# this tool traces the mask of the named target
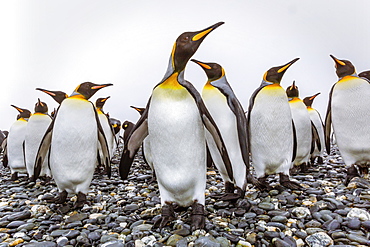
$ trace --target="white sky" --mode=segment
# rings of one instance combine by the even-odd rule
[[[58,104],[49,96],[34,89],[39,87],[51,90],[60,90],[70,94],[78,84],[87,81],[98,83],[113,83],[114,86],[103,89],[91,98],[93,102],[99,97],[111,96],[103,109],[115,118],[136,122],[139,116],[129,105],[144,107],[154,86],[161,80],[166,70],[173,43],[182,32],[200,30],[220,21],[226,22],[207,37],[193,58],[206,62],[217,62],[225,68],[227,78],[245,109],[247,109],[250,95],[260,84],[264,72],[271,67],[284,64],[297,57],[302,58],[286,72],[282,82],[284,89],[295,80],[300,90],[301,98],[321,92],[313,104],[324,118],[330,87],[337,81],[333,62],[329,54],[352,61],[358,72],[370,69],[370,16],[368,12],[370,0],[322,0],[300,1],[295,0],[217,1],[177,1],[124,0],[116,1],[82,0],[56,1],[44,0],[22,1],[0,0],[0,28],[1,32],[0,47],[0,130],[9,129],[18,113],[10,104],[33,110],[38,97],[49,105],[50,111]],[[204,72],[198,65],[190,62],[186,69],[185,78],[192,82],[198,90],[202,89],[206,79]]]

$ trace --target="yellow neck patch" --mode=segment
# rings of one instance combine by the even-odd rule
[[[312,107],[308,106],[307,105],[307,110],[311,111],[314,110]]]
[[[177,71],[176,73],[173,74],[162,83],[159,86],[159,87],[167,89],[172,89],[174,90],[181,89],[185,88],[181,85],[180,85],[177,79],[178,75]]]
[[[44,113],[36,112],[32,115],[46,115]]]
[[[358,78],[350,75],[349,76],[345,76],[340,80],[337,82],[340,83],[345,82],[353,79]]]
[[[84,96],[80,94],[77,94],[72,96],[68,97],[70,98],[83,100],[86,100]]]
[[[267,89],[271,89],[274,90],[280,88],[282,88],[280,84],[276,83],[271,84],[264,87]]]
[[[297,97],[293,97],[289,102],[293,103],[303,101]]]

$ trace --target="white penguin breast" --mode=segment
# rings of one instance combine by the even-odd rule
[[[50,164],[53,175],[58,184],[58,180],[63,182],[68,181],[72,181],[72,183],[78,183],[84,181],[93,174],[96,160],[97,150],[97,125],[93,106],[90,102],[78,99],[68,98],[63,101],[59,109],[54,125],[52,137],[50,160]]]
[[[148,130],[150,138],[150,151],[154,167],[161,191],[161,196],[167,195],[166,200],[173,200],[181,203],[185,200],[191,200],[196,189],[197,185],[205,186],[205,139],[204,128],[200,116],[199,111],[193,98],[185,89],[163,89],[158,87],[153,91],[148,114]],[[204,195],[204,187],[201,190]]]

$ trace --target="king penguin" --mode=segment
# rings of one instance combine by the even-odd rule
[[[135,125],[135,124],[130,121],[126,120],[122,125],[122,130],[123,128],[124,132],[123,138],[124,144],[127,142],[129,135],[133,129]]]
[[[271,68],[264,74],[262,82],[259,88],[255,90],[250,99],[248,114],[248,132],[250,144],[252,161],[257,177],[263,185],[260,189],[269,189],[270,187],[266,182],[267,176],[273,174],[279,174],[280,178],[280,184],[291,189],[298,189],[302,188],[299,184],[289,179],[289,170],[295,158],[296,150],[296,138],[292,116],[285,90],[280,86],[280,82],[284,74],[289,67],[300,58],[297,58],[284,65]]]
[[[313,146],[311,147],[310,164],[312,165],[316,162],[320,164],[323,164],[324,147],[325,140],[324,133],[324,126],[320,113],[314,108],[312,106],[314,99],[321,93],[317,93],[317,94],[307,97],[304,98],[303,101],[307,108],[311,121],[313,125],[313,130],[316,130],[318,136],[314,135],[313,136],[315,139],[312,144]]]
[[[364,71],[358,74],[358,76],[364,78],[370,83],[370,70],[366,71]]]
[[[249,150],[247,139],[247,120],[242,106],[227,80],[223,67],[216,63],[207,63],[192,59],[192,61],[199,65],[205,72],[208,79],[203,88],[202,94],[202,98],[207,108],[211,114],[217,125],[225,142],[229,155],[232,166],[234,181],[230,180],[225,166],[219,153],[212,137],[208,131],[206,131],[206,138],[211,156],[225,183],[225,190],[226,194],[219,199],[222,200],[234,200],[240,198],[244,198],[248,175],[250,181],[253,181],[250,171]]]
[[[333,127],[333,131],[335,135],[338,148],[347,168],[347,176],[345,180],[345,185],[347,185],[353,177],[359,176],[363,173],[367,174],[370,164],[370,89],[370,85],[367,80],[358,76],[356,72],[355,68],[351,62],[347,60],[342,60],[330,55],[335,62],[336,72],[338,80],[333,86],[330,92],[328,105],[325,122],[325,138],[326,150],[330,155],[330,141],[331,127]]]
[[[68,96],[65,92],[61,91],[53,91],[40,88],[37,88],[35,89],[43,92],[49,95],[59,104],[61,104],[64,99],[68,98]]]
[[[303,172],[306,170],[307,165],[309,161],[312,144],[313,137],[312,130],[313,127],[311,123],[310,117],[305,104],[303,102],[299,97],[299,91],[294,81],[291,86],[287,87],[286,91],[288,98],[296,133],[297,141],[297,147],[296,156],[293,162],[292,166],[292,170],[299,170]]]
[[[34,114],[29,118],[26,130],[25,143],[25,150],[26,166],[30,181],[34,181],[34,171],[35,161],[38,149],[41,143],[43,137],[45,133],[52,121],[52,118],[48,114],[48,107],[46,103],[42,102],[38,99],[34,109]],[[48,159],[45,159],[40,172],[40,176],[46,179],[46,181],[51,178],[51,174],[48,163]]]
[[[18,173],[27,174],[27,171],[25,161],[24,148],[24,144],[26,133],[27,122],[31,115],[31,113],[29,110],[17,107],[18,106],[10,105],[19,111],[19,113],[17,117],[17,121],[13,123],[9,130],[9,133],[7,139],[7,162],[10,168],[11,172],[11,180],[13,181],[18,179]]]
[[[113,129],[109,121],[109,117],[104,113],[103,108],[103,107],[106,102],[110,97],[110,96],[103,98],[98,98],[96,101],[95,105],[99,120],[102,127],[108,144],[108,150],[112,157],[113,152],[113,148],[117,145],[114,144],[115,140],[114,130]],[[101,149],[99,146],[99,153],[101,153]],[[110,159],[112,158],[111,156]]]
[[[111,156],[113,157],[118,147],[120,140],[120,133],[123,125],[121,125],[121,121],[120,120],[115,118],[109,117],[109,122],[113,130],[114,135],[113,150]]]
[[[178,37],[173,47],[170,57],[167,70],[163,79],[153,90],[145,110],[135,126],[124,149],[120,163],[120,172],[122,179],[126,179],[136,153],[145,137],[150,135],[150,148],[159,188],[162,210],[160,219],[156,222],[155,226],[161,228],[175,219],[174,208],[174,203],[181,207],[192,207],[191,218],[191,229],[204,228],[205,222],[204,208],[205,202],[206,170],[206,149],[204,127],[208,129],[215,139],[224,161],[227,166],[232,180],[232,170],[229,158],[221,135],[215,123],[202,100],[201,96],[192,84],[184,79],[184,71],[187,63],[198,48],[207,35],[224,23],[220,22],[205,29],[195,32],[185,32]]]
[[[110,171],[109,152],[104,133],[99,121],[97,112],[92,102],[88,101],[97,91],[113,84],[96,84],[89,82],[84,82],[78,86],[70,96],[62,101],[51,124],[46,132],[41,143],[36,159],[34,175],[36,180],[40,173],[41,165],[44,162],[47,151],[50,149],[49,159],[50,167],[53,177],[58,187],[59,194],[54,203],[65,203],[68,193],[77,194],[76,208],[82,207],[86,201],[86,197],[93,175],[97,158],[98,142],[98,138],[101,145],[104,156],[103,163],[104,161],[110,176]]]

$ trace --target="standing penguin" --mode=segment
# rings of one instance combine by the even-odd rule
[[[18,110],[19,114],[17,117],[17,121],[13,123],[10,128],[9,133],[7,139],[7,162],[10,168],[12,174],[11,179],[13,181],[18,179],[18,173],[22,173],[26,174],[27,172],[25,161],[24,150],[24,143],[26,132],[27,122],[31,115],[31,113],[29,110],[17,107],[18,106],[10,105]]]
[[[35,105],[35,113],[29,118],[26,130],[25,143],[25,150],[26,166],[30,181],[34,181],[34,172],[35,160],[39,146],[40,146],[42,139],[45,133],[52,121],[51,117],[48,114],[48,108],[46,103],[42,102],[38,98],[38,102]],[[50,179],[51,175],[48,163],[48,159],[45,159],[45,161],[41,168],[40,175],[41,176],[45,177],[46,180]]]
[[[300,168],[301,171],[305,171],[307,165],[309,161],[311,148],[312,144],[312,127],[310,117],[305,104],[303,102],[299,97],[299,91],[294,81],[291,86],[287,87],[286,91],[288,98],[296,133],[297,141],[297,147],[296,156],[294,160],[292,165],[292,169],[295,170],[295,168]]]
[[[233,200],[244,197],[247,183],[247,175],[250,181],[254,180],[250,172],[249,155],[249,149],[247,139],[247,120],[242,106],[233,91],[226,78],[224,69],[218,63],[206,63],[194,59],[190,60],[198,64],[205,72],[208,78],[207,82],[203,88],[202,95],[203,100],[218,127],[225,142],[229,155],[232,166],[234,181],[230,180],[225,166],[219,153],[212,137],[207,130],[206,135],[207,144],[213,160],[225,183],[225,190],[226,194],[219,199],[224,200]]]
[[[214,121],[205,106],[199,93],[192,84],[184,79],[184,71],[188,61],[198,48],[207,35],[224,23],[220,22],[203,30],[195,32],[185,32],[178,37],[173,47],[167,70],[163,79],[154,89],[144,112],[136,124],[125,146],[120,163],[120,172],[122,179],[126,179],[135,155],[145,137],[150,135],[150,148],[159,188],[161,198],[162,212],[160,220],[156,222],[155,226],[163,227],[175,218],[173,202],[182,207],[192,207],[191,218],[191,224],[192,230],[204,227],[205,223],[204,207],[205,203],[206,169],[206,149],[204,127],[208,129],[215,139],[228,170],[232,181],[233,176],[229,158],[219,131]]]
[[[122,129],[124,130],[124,134],[123,137],[124,143],[126,143],[129,136],[129,135],[133,129],[135,125],[135,124],[127,120],[122,124]]]
[[[111,156],[113,157],[118,147],[118,145],[120,141],[120,132],[122,127],[121,122],[120,120],[110,117],[109,118],[109,122],[113,130],[114,135],[113,150]]]
[[[45,159],[46,153],[50,149],[49,159],[51,172],[58,188],[59,195],[56,199],[55,203],[64,203],[69,193],[77,194],[77,199],[75,207],[82,207],[86,200],[86,195],[88,191],[93,175],[97,158],[98,142],[98,138],[103,151],[104,157],[103,161],[106,166],[108,171],[108,175],[110,175],[109,151],[103,130],[98,119],[98,115],[92,102],[88,101],[97,91],[113,84],[96,84],[89,82],[84,82],[78,86],[70,96],[62,101],[57,111],[56,115],[44,136],[37,155],[34,174],[36,180],[40,173],[41,167]]]
[[[330,155],[330,143],[331,125],[335,135],[338,148],[345,163],[347,168],[347,176],[344,183],[347,185],[353,177],[359,176],[363,173],[367,174],[370,164],[370,89],[370,85],[366,79],[358,77],[356,73],[355,68],[350,61],[338,59],[332,55],[329,56],[335,61],[336,73],[339,79],[333,86],[330,92],[328,105],[325,122],[325,136],[326,150]]]
[[[296,138],[292,116],[285,90],[280,86],[280,82],[284,74],[289,67],[300,58],[296,58],[287,64],[269,69],[264,75],[261,85],[251,96],[248,112],[248,132],[251,151],[252,163],[255,169],[257,177],[264,186],[259,188],[271,188],[266,183],[267,176],[271,174],[279,174],[280,178],[280,184],[291,189],[298,189],[302,188],[299,184],[289,179],[289,170],[295,158],[296,150]]]
[[[110,155],[112,155],[114,146],[115,138],[114,131],[109,121],[109,117],[104,113],[103,108],[105,102],[111,97],[109,96],[105,98],[98,98],[95,103],[96,109],[100,123],[103,129],[106,140],[107,140],[108,148]],[[99,146],[99,153],[101,153],[101,149]],[[110,159],[112,158],[111,156]]]
[[[314,164],[316,158],[317,159],[317,163],[322,164],[323,162],[324,145],[325,141],[324,132],[324,127],[322,119],[320,113],[315,109],[312,106],[314,99],[321,93],[318,93],[312,96],[306,97],[305,97],[303,101],[307,108],[311,121],[313,125],[313,130],[316,130],[317,134],[313,136],[315,139],[312,144],[313,144],[312,151],[311,149],[310,161],[311,165]]]

